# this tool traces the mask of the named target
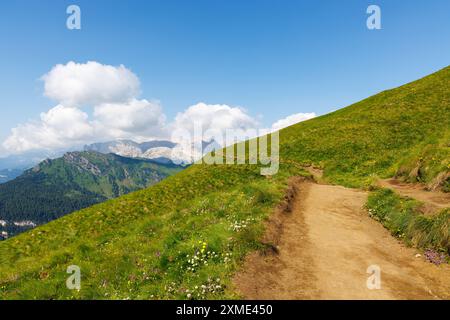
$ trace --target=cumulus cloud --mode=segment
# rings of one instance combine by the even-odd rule
[[[165,117],[159,104],[137,99],[140,91],[140,84],[137,76],[122,65],[116,67],[91,61],[86,63],[80,63],[70,62],[54,66],[48,73],[43,76],[45,96],[57,101],[59,105],[40,115],[40,119],[21,124],[12,129],[10,135],[2,144],[3,148],[9,152],[16,153],[38,149],[48,149],[65,148],[107,139],[128,138],[149,138],[151,134],[161,133],[165,124]],[[89,119],[89,115],[79,108],[86,106],[93,108],[93,119]]]
[[[138,77],[128,69],[121,65],[117,67],[108,65],[104,65],[97,62],[90,61],[84,64],[80,63],[70,62],[64,65],[60,64],[55,66],[46,74],[41,78],[44,82],[44,95],[54,100],[63,105],[70,106],[95,105],[102,103],[125,102],[139,95],[140,89],[140,83]]]
[[[32,121],[19,125],[11,130],[11,135],[3,142],[3,147],[9,151],[18,153],[36,149],[56,149],[79,144],[87,141],[94,136],[95,131],[92,125],[88,120],[88,115],[79,109],[58,105],[45,113],[41,113],[40,117],[40,121]]]
[[[142,137],[161,136],[165,133],[165,122],[166,118],[159,103],[133,99],[126,103],[106,103],[96,106],[94,110],[95,123],[98,127],[98,131],[104,131],[99,135],[117,138],[130,138],[138,136]]]
[[[226,131],[239,131],[244,139],[255,136],[261,126],[258,120],[250,115],[243,108],[221,104],[198,103],[177,114],[174,121],[167,123],[160,103],[138,98],[140,86],[138,77],[122,65],[117,67],[94,62],[80,63],[70,62],[64,65],[55,65],[43,78],[46,96],[57,101],[58,105],[48,111],[41,114],[39,119],[20,124],[11,130],[11,134],[3,143],[1,147],[9,153],[21,153],[26,151],[42,149],[52,150],[76,147],[89,143],[118,139],[130,139],[140,142],[155,139],[168,139],[174,131],[188,132],[195,141],[193,135],[195,127],[200,125],[203,134],[200,138],[207,141],[212,139],[223,145],[225,141],[221,140]],[[275,122],[268,131],[278,130],[295,123],[315,117],[315,113],[298,113]],[[88,107],[92,108],[91,117],[83,110]]]
[[[277,131],[297,123],[311,119],[317,116],[316,115],[315,113],[297,113],[284,118],[277,121],[272,125],[272,131]]]
[[[248,114],[245,110],[239,107],[234,107],[222,104],[213,104],[199,103],[189,107],[183,112],[177,114],[172,125],[176,130],[183,130],[189,132],[193,132],[196,125],[201,126],[201,130],[205,133],[204,140],[208,140],[212,138],[216,140],[220,140],[219,134],[223,136],[226,130],[236,131],[239,130],[247,131],[251,129],[255,129],[259,127],[259,122]],[[208,132],[213,136],[208,137]],[[219,141],[217,142],[221,143],[224,141]]]
[[[222,104],[211,104],[199,103],[189,107],[183,112],[178,113],[175,118],[174,125],[178,128],[184,128],[192,130],[195,122],[201,123],[203,128],[205,131],[211,128],[216,128],[220,130],[224,130],[230,128],[242,129],[258,127],[259,123],[255,119],[248,115],[244,109],[237,107],[233,107]]]

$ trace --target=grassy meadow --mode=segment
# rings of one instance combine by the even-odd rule
[[[0,243],[0,299],[211,299],[238,298],[231,284],[231,277],[240,265],[245,254],[262,247],[260,240],[263,230],[263,222],[283,198],[289,177],[306,174],[300,167],[310,164],[322,168],[326,182],[352,187],[368,188],[375,179],[396,176],[429,184],[450,171],[450,67],[417,81],[395,89],[386,91],[343,109],[284,129],[280,133],[281,166],[278,174],[270,177],[261,176],[259,165],[195,165],[149,188],[77,212]],[[384,191],[377,191],[368,202],[381,221],[391,219],[387,227],[402,235],[412,244],[423,248],[429,245],[448,246],[448,212],[439,216],[443,223],[423,222],[414,212],[414,203],[405,200],[399,207],[396,196]],[[68,290],[65,285],[67,265],[80,265],[82,274],[82,288],[78,291]],[[447,238],[430,236],[438,233],[438,228],[446,228]],[[390,210],[398,210],[398,217],[389,217]],[[412,218],[415,228],[403,227]],[[438,182],[445,190],[448,180]]]

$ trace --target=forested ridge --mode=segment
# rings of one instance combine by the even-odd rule
[[[182,170],[179,166],[158,164],[148,160],[132,159],[110,154],[102,154],[95,152],[71,152],[58,159],[44,161],[15,179],[0,185],[0,220],[6,221],[6,226],[0,227],[0,231],[6,231],[11,236],[27,229],[28,227],[14,225],[14,222],[30,221],[37,225],[51,221],[69,213],[115,197],[153,185],[171,174]]]

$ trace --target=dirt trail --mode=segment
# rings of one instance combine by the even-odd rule
[[[363,208],[367,198],[366,192],[337,186],[321,185],[310,182],[297,183],[298,192],[294,200],[291,214],[278,213],[268,227],[271,232],[277,234],[277,253],[268,254],[254,253],[248,256],[242,272],[236,275],[234,282],[239,292],[247,299],[440,299],[450,299],[450,266],[446,265],[436,266],[424,261],[423,257],[415,257],[417,251],[406,247],[394,238],[380,224],[369,217]],[[371,290],[367,288],[368,268],[371,264],[381,267],[381,289]]]
[[[400,195],[412,198],[423,202],[423,205],[421,209],[423,213],[427,215],[434,214],[446,208],[450,208],[450,194],[438,191],[428,191],[424,189],[424,185],[408,183],[403,183],[393,178],[390,179],[378,180],[378,184],[380,187],[392,189]],[[313,166],[302,167],[310,173],[318,183],[323,183],[323,171],[320,169]]]
[[[428,191],[424,190],[422,186],[418,184],[414,184],[402,183],[397,180],[393,179],[388,179],[386,180],[379,180],[378,184],[382,187],[392,189],[401,195],[416,199],[424,203],[423,210],[424,214],[430,214],[435,213],[445,208],[450,208],[450,195],[442,192],[436,191]]]

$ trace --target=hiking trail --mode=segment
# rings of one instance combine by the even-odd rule
[[[450,208],[450,195],[439,191],[430,191],[424,190],[424,186],[419,184],[413,184],[403,183],[395,179],[387,179],[383,180],[378,180],[378,186],[391,189],[403,196],[409,197],[423,202],[422,210],[424,214],[433,214],[438,212],[446,208]]]
[[[367,193],[359,190],[302,180],[295,182],[296,193],[289,213],[277,213],[268,224],[268,231],[276,234],[275,253],[254,252],[247,256],[243,269],[234,277],[234,283],[239,293],[246,299],[450,299],[450,265],[437,266],[428,262],[421,256],[416,256],[418,251],[407,247],[394,237],[378,222],[370,218],[363,207],[367,200]],[[381,288],[370,290],[367,286],[367,279],[372,275],[366,272],[370,266],[379,266],[381,273]]]

